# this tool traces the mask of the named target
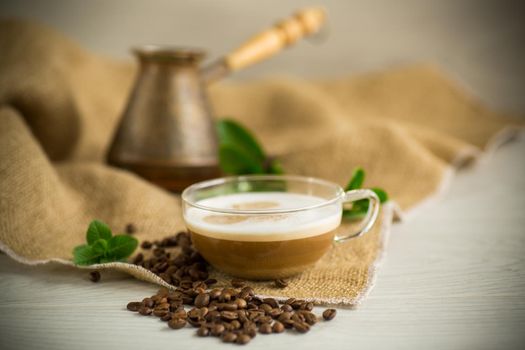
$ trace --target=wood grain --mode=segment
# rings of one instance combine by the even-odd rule
[[[525,343],[525,261],[523,253],[525,249],[525,197],[515,195],[525,191],[525,169],[521,161],[525,152],[525,139],[498,151],[492,160],[484,162],[475,169],[460,173],[443,199],[421,210],[411,221],[394,226],[386,259],[380,271],[377,283],[369,298],[357,310],[339,310],[338,315],[331,323],[322,323],[305,336],[289,334],[267,337],[260,334],[249,346],[254,349],[288,349],[292,346],[303,349],[317,349],[328,346],[335,349],[409,349],[414,348],[437,349],[509,349],[522,347]],[[86,273],[59,266],[25,267],[0,255],[0,349],[115,349],[144,349],[156,347],[229,348],[215,339],[196,339],[192,330],[171,331],[157,319],[140,317],[125,310],[127,301],[137,300],[156,291],[155,287],[115,273],[103,275],[98,285],[89,281]]]

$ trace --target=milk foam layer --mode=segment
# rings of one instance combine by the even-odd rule
[[[339,226],[341,219],[341,204],[337,202],[332,204],[313,209],[289,213],[236,215],[213,212],[190,206],[185,213],[185,220],[189,230],[202,235],[220,239],[243,241],[280,241],[310,237],[326,233],[335,229]],[[216,208],[226,209],[257,210],[291,209],[302,208],[323,203],[326,199],[309,195],[281,192],[257,192],[252,193],[243,193],[219,196],[198,201],[200,205]]]

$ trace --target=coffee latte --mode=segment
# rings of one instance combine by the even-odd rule
[[[341,220],[341,212],[339,203],[327,203],[325,199],[310,195],[285,192],[252,192],[218,196],[198,201],[196,206],[185,211],[185,221],[196,248],[213,265],[229,273],[240,277],[260,279],[290,276],[303,270],[317,261],[329,248],[333,240],[334,233]],[[238,213],[229,214],[203,209],[198,206],[223,210],[238,210]]]

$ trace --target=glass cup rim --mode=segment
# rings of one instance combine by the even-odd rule
[[[317,209],[334,203],[343,198],[345,192],[341,186],[333,182],[314,177],[295,175],[242,175],[238,176],[227,176],[203,181],[190,185],[182,192],[181,197],[184,202],[188,205],[199,209],[217,213],[226,214],[248,215],[253,214],[261,215],[270,214],[275,214],[292,213],[302,211]],[[275,180],[294,181],[320,185],[334,188],[335,193],[333,197],[327,199],[320,203],[301,207],[285,209],[232,209],[215,207],[199,204],[189,198],[190,193],[209,187],[221,185],[233,182],[248,181],[277,181]]]

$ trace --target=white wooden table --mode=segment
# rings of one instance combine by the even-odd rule
[[[443,199],[424,208],[408,222],[395,225],[387,248],[388,252],[371,295],[360,308],[353,310],[338,310],[338,316],[331,322],[318,324],[306,335],[284,334],[272,336],[258,335],[249,345],[250,349],[376,349],[495,349],[522,348],[525,344],[525,196],[525,139],[505,147],[477,168],[459,174]],[[231,348],[235,345],[223,344],[217,338],[197,339],[192,328],[174,331],[156,318],[144,318],[125,310],[127,301],[140,299],[155,292],[156,287],[118,274],[105,274],[97,285],[89,281],[86,273],[63,267],[26,267],[0,255],[0,349],[72,349]]]
[[[316,326],[306,335],[283,334],[274,336],[259,335],[248,345],[249,349],[516,349],[525,347],[525,140],[505,147],[477,168],[460,173],[443,199],[422,209],[407,222],[394,226],[384,262],[371,295],[358,310],[340,310],[333,321]],[[239,76],[248,77],[286,73],[311,76],[331,76],[379,69],[396,64],[418,61],[431,61],[442,66],[459,79],[474,93],[493,106],[524,112],[523,11],[498,2],[390,0],[356,1],[319,0],[329,9],[332,27],[330,40],[320,47],[303,44]],[[25,267],[0,254],[0,349],[158,349],[234,348],[213,338],[196,340],[192,328],[173,332],[157,319],[145,319],[125,310],[126,303],[154,293],[157,287],[119,275],[105,275],[99,284],[90,283],[86,273],[63,267]],[[239,0],[205,0],[190,2],[123,0],[101,1],[0,1],[0,14],[32,17],[53,25],[92,49],[125,57],[129,45],[148,42],[189,44],[208,48],[213,56],[227,52],[251,33],[296,8],[313,3],[309,0],[251,2]]]

